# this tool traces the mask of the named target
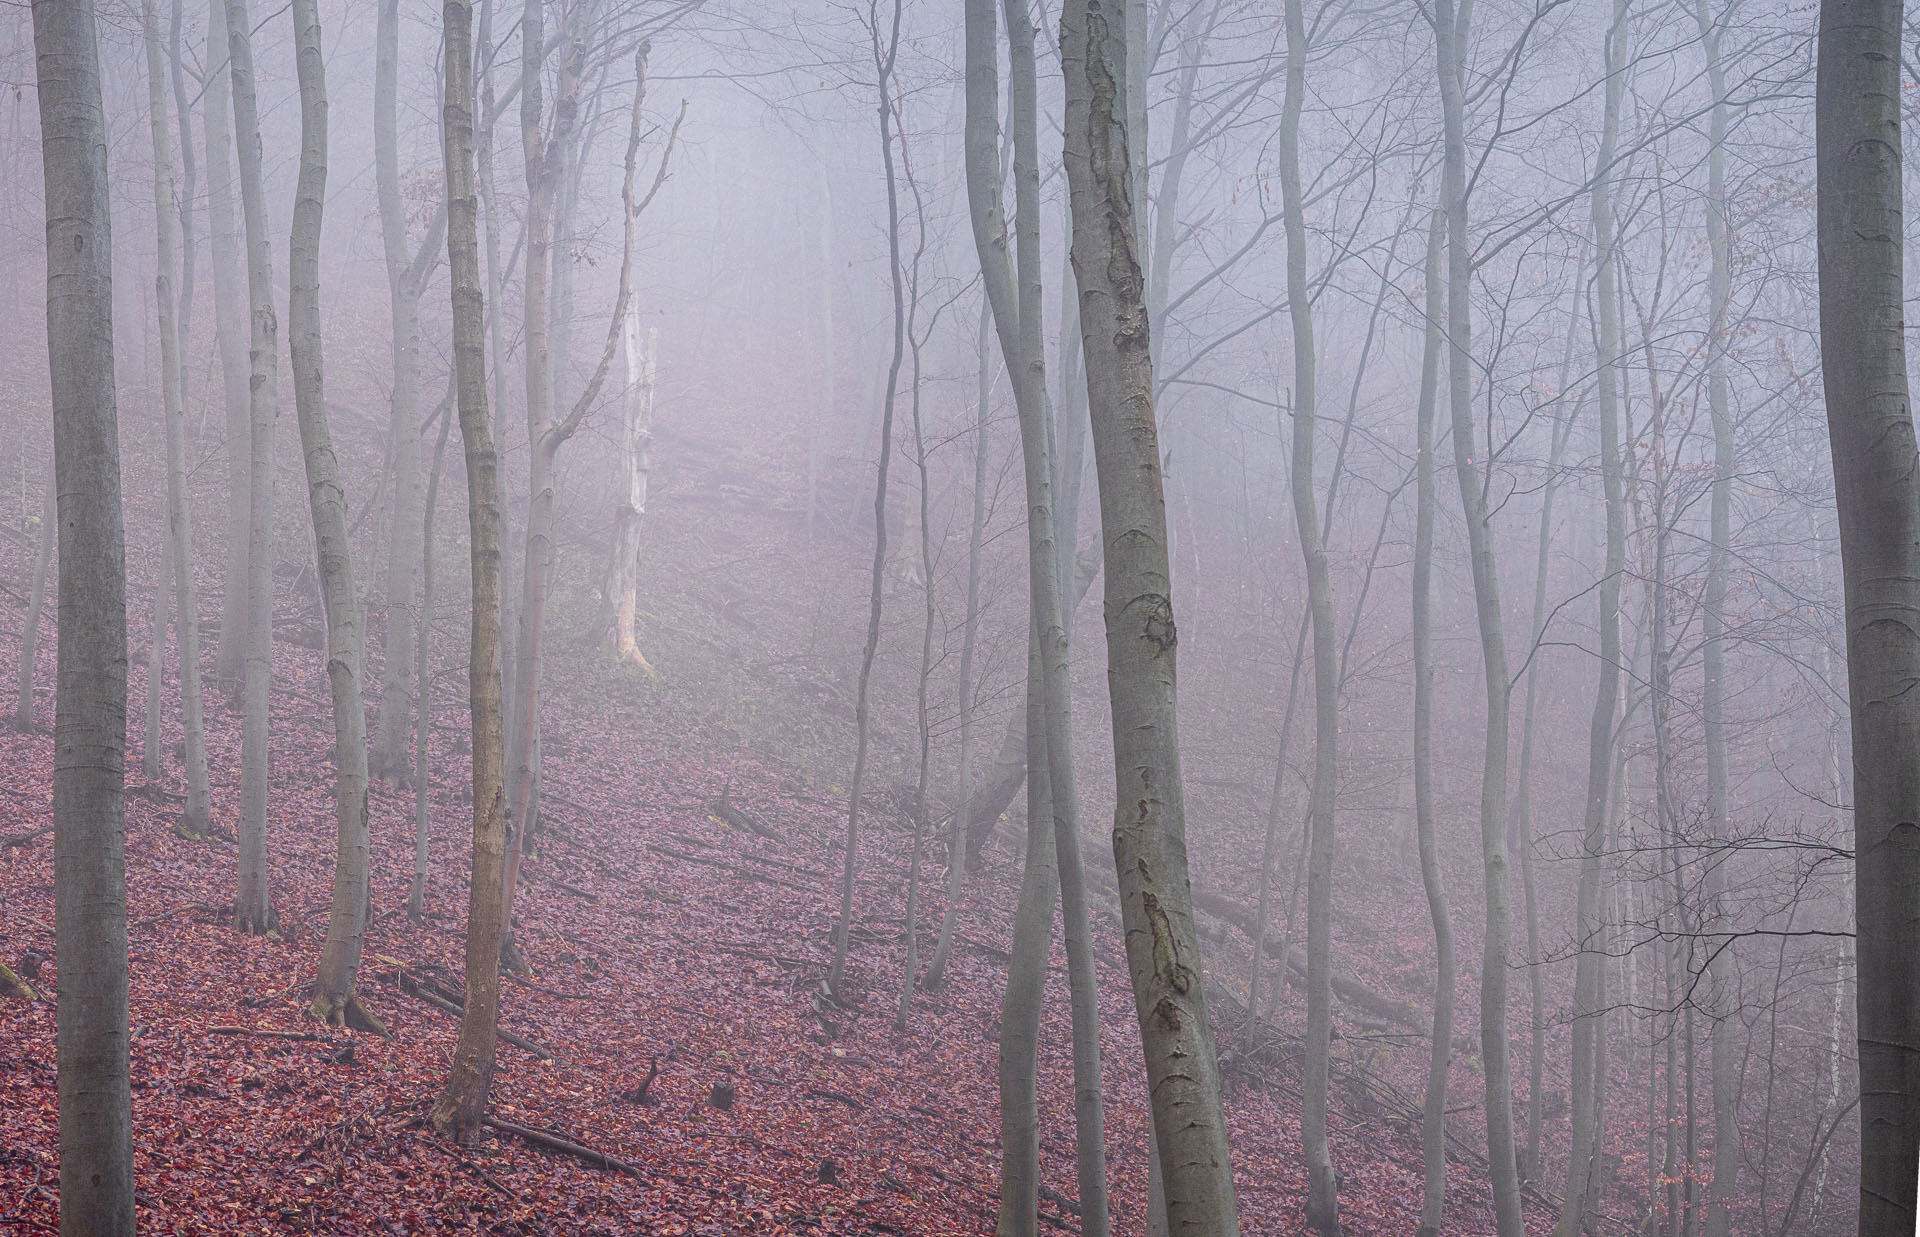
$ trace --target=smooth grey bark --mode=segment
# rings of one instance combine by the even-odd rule
[[[930,988],[941,986],[951,950],[966,868],[965,829],[974,790],[973,762],[975,757],[973,663],[977,644],[980,608],[981,558],[987,509],[986,494],[990,439],[991,388],[993,373],[990,342],[991,306],[983,294],[976,336],[977,369],[970,524],[968,546],[967,596],[960,665],[960,743],[957,802],[950,825],[946,898],[936,947],[923,983]]]
[[[488,408],[474,159],[472,0],[443,0],[443,153],[448,212],[447,243],[453,322],[453,364],[457,406],[467,469],[471,592],[468,670],[472,748],[473,851],[465,948],[465,1004],[448,1080],[431,1111],[435,1130],[462,1143],[474,1143],[482,1135],[495,1058],[499,1002],[498,971],[502,924],[506,842],[500,612],[501,504],[498,465]]]
[[[1615,765],[1616,703],[1621,687],[1620,587],[1625,568],[1626,513],[1623,486],[1617,365],[1620,351],[1617,300],[1615,221],[1611,190],[1625,79],[1628,0],[1615,0],[1604,52],[1605,79],[1603,119],[1589,204],[1595,259],[1594,328],[1596,391],[1606,526],[1605,571],[1598,590],[1599,666],[1589,733],[1588,779],[1576,900],[1576,968],[1572,1038],[1571,1148],[1556,1237],[1579,1237],[1598,1184],[1590,1170],[1598,1151],[1603,1092],[1606,953],[1602,905],[1609,799],[1624,803],[1624,790],[1610,786]]]
[[[174,576],[173,561],[174,547],[170,533],[163,533],[158,572],[151,600],[150,639],[145,664],[146,693],[141,765],[142,778],[149,783],[159,782],[164,772],[162,728],[162,707],[164,696],[164,655],[171,615],[170,594]],[[163,434],[166,429],[163,408]]]
[[[247,628],[242,695],[242,786],[234,925],[239,932],[261,934],[278,928],[269,888],[267,818],[269,760],[268,705],[272,655],[274,438],[278,409],[277,317],[274,310],[271,244],[267,222],[250,18],[246,0],[225,0],[237,165],[244,220],[248,298],[251,322],[249,350],[249,513],[247,570]]]
[[[59,958],[56,1046],[60,1166],[60,1232],[66,1237],[129,1237],[135,1231],[124,837],[124,780],[127,674],[124,548],[114,366],[107,140],[93,5],[82,0],[34,0],[32,10],[46,223],[47,333],[60,539],[53,786],[55,937]]]
[[[913,457],[918,483],[918,534],[923,602],[922,637],[917,678],[916,721],[918,752],[911,850],[904,929],[905,951],[902,982],[894,1028],[903,1035],[907,1029],[913,994],[917,983],[919,889],[926,834],[931,747],[929,689],[933,665],[933,639],[936,622],[935,562],[931,526],[931,487],[922,404],[922,348],[926,338],[915,331],[920,299],[920,271],[927,244],[925,204],[909,163],[906,174],[915,204],[917,243],[910,267],[907,331],[911,354],[909,411],[913,438]],[[938,317],[937,309],[927,329],[929,335]]]
[[[870,577],[869,614],[856,700],[856,755],[848,796],[847,824],[844,836],[839,912],[835,924],[832,960],[824,991],[835,1000],[844,999],[843,982],[849,953],[861,805],[870,747],[870,680],[881,632],[884,577],[888,536],[886,510],[896,393],[904,355],[906,314],[898,184],[894,151],[893,71],[900,42],[901,0],[893,0],[890,32],[884,39],[877,20],[870,32],[878,95],[878,128],[887,195],[889,268],[892,297],[892,348],[881,402],[880,437],[874,496],[875,541]]]
[[[430,792],[431,755],[430,744],[432,709],[431,643],[435,597],[434,526],[445,448],[455,416],[450,397],[436,413],[443,419],[430,463],[423,508],[421,597],[415,638],[417,714],[414,727],[414,805],[415,849],[407,906],[409,920],[416,924],[423,922],[431,821]]]
[[[376,195],[388,288],[391,329],[390,454],[393,473],[392,530],[380,618],[383,663],[369,767],[373,776],[397,776],[405,772],[409,723],[413,714],[413,667],[414,589],[423,551],[419,497],[421,348],[420,297],[435,266],[444,214],[439,212],[416,253],[410,249],[405,205],[400,184],[397,125],[399,0],[381,0],[377,13],[373,111]]]
[[[1916,1225],[1916,1164],[1920,1159],[1920,974],[1911,963],[1920,953],[1920,919],[1910,911],[1920,875],[1920,769],[1911,756],[1920,739],[1920,699],[1910,689],[1920,666],[1920,465],[1910,413],[1903,329],[1901,0],[1823,0],[1818,21],[1816,144],[1821,336],[1825,392],[1842,549],[1852,739],[1861,1114],[1859,1233],[1864,1237],[1905,1237]]]
[[[1435,485],[1435,426],[1439,391],[1438,372],[1443,339],[1445,211],[1437,206],[1431,216],[1424,265],[1425,301],[1424,339],[1416,425],[1416,521],[1412,568],[1411,633],[1413,671],[1413,783],[1419,865],[1435,940],[1436,978],[1433,1019],[1422,1122],[1424,1180],[1422,1214],[1416,1237],[1437,1237],[1443,1231],[1446,1181],[1446,1096],[1451,1064],[1456,980],[1452,922],[1440,861],[1433,781],[1432,743],[1434,680],[1431,609],[1433,540],[1437,508]]]
[[[193,838],[206,835],[211,818],[203,710],[196,588],[193,571],[189,496],[187,490],[186,432],[181,373],[181,340],[174,288],[177,210],[173,190],[171,143],[167,130],[167,93],[163,83],[166,66],[153,0],[146,0],[143,13],[155,190],[156,232],[156,300],[160,342],[168,504],[168,539],[173,577],[187,797],[179,827]],[[163,645],[163,633],[156,625],[155,648]],[[149,748],[158,748],[150,732]]]
[[[215,659],[215,679],[229,695],[243,695],[244,660],[249,617],[247,596],[251,527],[251,424],[248,291],[241,252],[242,238],[235,216],[234,129],[230,44],[225,0],[209,0],[204,134],[208,182],[207,205],[217,347],[226,415],[227,508],[226,557],[221,616]]]
[[[45,490],[27,611],[24,621],[13,724],[23,732],[37,729],[36,690],[39,634],[45,607],[46,589],[55,553],[57,518],[57,478],[49,476]]]
[[[1728,796],[1728,749],[1726,731],[1725,609],[1731,534],[1731,500],[1736,451],[1729,401],[1727,367],[1730,285],[1725,149],[1729,112],[1720,30],[1704,0],[1694,5],[1712,98],[1707,173],[1707,220],[1710,308],[1707,368],[1709,414],[1714,444],[1714,473],[1710,501],[1709,555],[1702,601],[1703,643],[1702,721],[1706,763],[1708,836],[1711,844],[1724,844],[1731,836]],[[1737,1078],[1739,1063],[1732,1017],[1737,999],[1730,941],[1727,948],[1713,948],[1707,965],[1712,1022],[1710,1036],[1712,1097],[1714,1114],[1713,1165],[1705,1224],[1706,1237],[1728,1237],[1742,1151]],[[1723,863],[1711,862],[1705,878],[1708,923],[1717,926],[1725,921],[1726,871]]]
[[[1327,1133],[1331,1004],[1331,890],[1338,766],[1338,696],[1332,592],[1316,494],[1315,462],[1317,355],[1306,255],[1307,243],[1299,159],[1299,135],[1308,48],[1302,0],[1286,0],[1284,11],[1287,74],[1277,144],[1286,244],[1286,281],[1293,359],[1291,491],[1296,530],[1304,563],[1311,623],[1315,695],[1315,755],[1309,816],[1308,899],[1308,1003],[1303,1070],[1302,1147],[1308,1175],[1307,1225],[1327,1237],[1340,1233],[1336,1179]]]
[[[179,192],[175,195],[179,231],[181,272],[177,290],[178,355],[182,358],[181,406],[189,406],[189,388],[186,358],[191,356],[192,325],[196,283],[198,240],[193,216],[194,204],[199,201],[198,163],[193,140],[192,117],[193,96],[189,93],[182,47],[185,0],[172,0],[166,48],[167,67],[174,104],[174,117],[179,137]]]
[[[1105,613],[1116,779],[1113,840],[1129,966],[1146,1060],[1171,1233],[1222,1236],[1238,1234],[1237,1206],[1188,874],[1176,712],[1176,646],[1160,448],[1154,414],[1150,341],[1124,122],[1125,27],[1106,0],[1068,0],[1062,11],[1061,50],[1065,76],[1064,158],[1072,212],[1071,253],[1080,296],[1081,326],[1105,548]]]
[[[365,935],[370,879],[367,734],[364,701],[363,632],[354,572],[345,493],[333,447],[325,400],[320,293],[320,249],[328,159],[328,102],[317,0],[291,0],[302,133],[298,176],[289,243],[289,346],[296,408],[317,560],[316,571],[326,619],[327,669],[333,716],[337,846],[330,916],[309,1012],[325,1023],[381,1032],[386,1028],[365,1009],[354,991]]]
[[[1485,913],[1481,982],[1481,1034],[1489,1165],[1499,1237],[1525,1237],[1512,1115],[1511,1050],[1507,1031],[1511,905],[1506,829],[1510,683],[1486,482],[1475,459],[1476,438],[1472,409],[1473,367],[1470,300],[1473,257],[1468,232],[1468,194],[1464,83],[1469,34],[1466,4],[1457,13],[1453,0],[1436,0],[1434,23],[1444,127],[1444,191],[1448,233],[1448,276],[1449,398],[1455,470],[1467,530],[1486,697],[1486,721],[1480,811]]]

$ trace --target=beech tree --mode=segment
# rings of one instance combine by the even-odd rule
[[[115,381],[107,140],[93,5],[80,0],[35,0],[32,11],[46,221],[47,331],[61,550],[53,775],[55,935],[60,967],[57,1038],[59,1120],[60,1230],[65,1237],[129,1237],[135,1231],[123,788],[127,681],[125,568]]]

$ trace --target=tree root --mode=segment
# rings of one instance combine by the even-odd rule
[[[32,1002],[39,1000],[37,991],[5,963],[0,961],[0,997],[8,997]]]
[[[316,993],[309,1006],[309,1012],[322,1023],[332,1026],[342,1026],[355,1031],[377,1035],[383,1038],[391,1038],[390,1032],[383,1021],[365,1006],[357,992],[351,992],[343,999],[327,997]]]

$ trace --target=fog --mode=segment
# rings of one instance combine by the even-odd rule
[[[0,12],[2,297],[0,671],[18,695],[0,763],[18,831],[0,861],[0,1161],[0,1207],[65,1232],[184,1231],[1443,1233],[1868,1234],[1913,1224],[1920,1091],[1887,1044],[1912,1043],[1909,735],[1913,429],[1904,404],[1899,129],[1920,81],[1842,37],[1912,43],[1898,5],[1531,0],[725,3],[720,0],[293,0],[36,2]],[[1833,95],[1898,102],[1819,105],[1835,169],[1815,168],[1816,59],[1831,38]],[[85,1117],[68,1093],[88,1082],[124,1105]],[[236,1170],[215,1143],[272,1152]]]

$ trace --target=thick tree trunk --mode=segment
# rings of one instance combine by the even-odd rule
[[[1422,1129],[1424,1184],[1422,1212],[1417,1237],[1438,1237],[1443,1230],[1446,1180],[1446,1095],[1452,1055],[1452,1028],[1455,1006],[1455,960],[1450,912],[1442,875],[1434,797],[1432,753],[1434,677],[1431,628],[1432,554],[1437,509],[1434,454],[1444,291],[1445,211],[1436,207],[1429,225],[1425,262],[1425,316],[1423,353],[1416,430],[1416,526],[1412,568],[1413,750],[1413,784],[1420,870],[1436,944],[1436,983],[1428,1075],[1424,1099]]]
[[[249,388],[247,283],[240,250],[242,240],[235,217],[234,122],[226,0],[210,0],[204,133],[208,175],[207,206],[217,345],[226,413],[227,504],[226,557],[220,628],[215,660],[215,679],[229,695],[243,695],[244,660],[248,625],[248,570],[251,530],[251,417]]]
[[[55,936],[59,959],[57,1026],[61,1233],[67,1237],[132,1237],[135,1227],[130,1069],[123,798],[127,676],[124,550],[114,368],[107,142],[93,5],[79,0],[36,0],[32,7],[45,196],[48,352],[61,544],[53,796],[55,839]]]
[[[327,623],[327,668],[333,714],[337,851],[329,922],[310,1011],[325,1023],[385,1030],[360,1004],[354,988],[364,940],[370,879],[367,744],[363,681],[363,633],[353,568],[346,499],[333,447],[325,402],[320,305],[320,244],[327,171],[327,96],[320,28],[316,0],[291,0],[303,139],[289,247],[289,342],[296,405],[317,558],[317,575]]]
[[[1124,26],[1108,0],[1070,0],[1063,9],[1061,45],[1066,94],[1065,159],[1072,208],[1071,251],[1080,294],[1081,324],[1105,544],[1105,608],[1116,777],[1113,841],[1128,955],[1163,1172],[1170,1232],[1224,1237],[1238,1233],[1237,1207],[1188,875],[1176,713],[1176,645],[1160,452],[1154,414],[1150,346],[1124,121]]]
[[[1920,873],[1920,770],[1911,755],[1920,741],[1920,698],[1910,688],[1920,669],[1920,465],[1910,413],[1903,332],[1901,74],[1902,0],[1824,0],[1820,10],[1816,102],[1821,330],[1826,402],[1839,515],[1847,617],[1848,680],[1852,719],[1861,1127],[1859,1232],[1864,1237],[1905,1237],[1916,1225],[1916,1161],[1920,1159],[1920,974],[1911,963],[1920,953],[1920,920],[1910,909]]]
[[[192,546],[187,475],[186,432],[182,393],[180,339],[173,280],[177,215],[173,191],[170,139],[167,130],[167,94],[162,83],[166,67],[153,0],[146,0],[144,19],[155,190],[157,253],[156,298],[161,350],[168,495],[168,534],[172,560],[185,762],[188,792],[180,829],[192,837],[205,836],[211,817],[203,711],[196,589],[192,565]],[[156,646],[162,634],[156,629]]]
[[[460,1032],[446,1086],[434,1104],[432,1118],[436,1129],[462,1143],[476,1142],[483,1129],[495,1057],[499,1000],[498,971],[506,845],[500,657],[500,493],[497,458],[488,411],[474,165],[472,0],[443,0],[444,160],[448,207],[447,241],[451,288],[456,398],[467,467],[471,576],[469,685],[472,749],[473,854],[465,951],[465,999]]]
[[[1596,397],[1600,426],[1600,462],[1606,511],[1605,568],[1598,592],[1598,675],[1589,733],[1588,779],[1576,900],[1576,969],[1572,1036],[1571,1147],[1556,1237],[1578,1237],[1599,1184],[1589,1169],[1599,1152],[1606,962],[1602,892],[1610,798],[1623,803],[1624,791],[1609,786],[1615,763],[1615,710],[1620,688],[1620,586],[1625,567],[1626,512],[1623,489],[1618,381],[1619,341],[1616,281],[1615,223],[1611,194],[1614,160],[1623,96],[1628,0],[1615,0],[1603,58],[1607,74],[1603,120],[1590,199],[1596,270],[1594,304]]]
[[[278,927],[269,887],[267,832],[269,756],[268,703],[272,657],[274,437],[278,411],[277,318],[274,310],[271,244],[268,230],[248,0],[226,0],[226,14],[238,172],[245,225],[247,282],[251,317],[249,398],[250,418],[249,520],[247,570],[247,638],[244,657],[242,787],[234,927],[244,933],[265,933]]]

